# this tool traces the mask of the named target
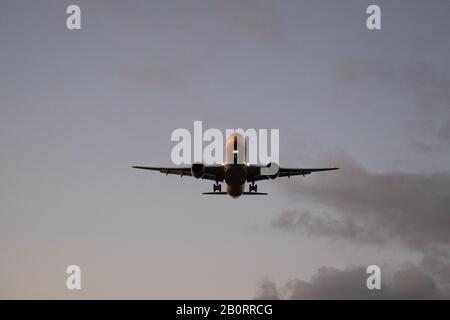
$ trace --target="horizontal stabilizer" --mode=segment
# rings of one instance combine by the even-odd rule
[[[225,192],[206,192],[201,194],[205,195],[227,195],[227,193]],[[268,195],[267,193],[251,192],[245,192],[241,195]]]
[[[268,193],[252,192],[244,192],[243,195],[268,195]]]
[[[225,192],[205,192],[201,194],[205,195],[227,195],[227,193]]]

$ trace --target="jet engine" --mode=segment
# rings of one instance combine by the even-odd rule
[[[194,163],[191,168],[191,170],[192,176],[198,179],[202,177],[204,173],[205,169],[205,166],[201,163]]]
[[[270,179],[274,179],[278,177],[279,173],[279,167],[277,163],[271,162],[265,167],[261,168],[261,173],[268,176]]]

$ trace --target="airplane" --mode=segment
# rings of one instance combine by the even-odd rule
[[[281,168],[275,163],[270,163],[266,165],[257,165],[245,163],[247,150],[245,140],[241,134],[232,134],[227,140],[225,148],[225,154],[226,162],[221,165],[206,165],[202,163],[195,163],[188,167],[159,167],[133,166],[132,168],[145,170],[158,171],[167,175],[171,174],[183,176],[191,176],[197,179],[203,179],[215,181],[213,188],[213,192],[204,192],[203,195],[228,195],[235,199],[243,195],[267,195],[267,193],[258,192],[256,181],[274,179],[279,177],[304,176],[316,172],[338,170],[338,168]],[[221,185],[225,180],[226,192],[222,192]],[[248,193],[244,191],[246,182],[249,183]]]

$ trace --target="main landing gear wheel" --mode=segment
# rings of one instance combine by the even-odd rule
[[[215,191],[221,192],[221,184],[217,183],[213,185],[213,192],[217,192]]]
[[[254,191],[256,194],[257,190],[257,183],[256,185],[253,181],[253,183],[249,185],[249,192],[250,192]]]

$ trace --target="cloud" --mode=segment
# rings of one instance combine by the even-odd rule
[[[395,172],[381,173],[372,173],[344,154],[340,153],[332,156],[338,159],[338,166],[342,169],[335,173],[329,174],[315,175],[306,183],[291,183],[283,185],[289,196],[296,199],[308,200],[325,207],[322,211],[315,209],[296,209],[283,211],[280,215],[272,220],[271,227],[286,231],[303,231],[310,235],[363,241],[367,243],[377,243],[396,239],[411,248],[422,250],[430,246],[448,245],[450,241],[450,172],[437,172],[430,175]]]
[[[422,262],[417,265],[394,273],[390,282],[385,283],[383,291],[375,296],[361,284],[367,276],[363,267],[355,267],[344,270],[339,270],[332,268],[321,268],[310,281],[296,279],[289,281],[277,293],[280,298],[307,299],[370,299],[374,298],[397,299],[420,299],[442,297],[450,297],[450,172],[436,172],[431,175],[396,172],[372,173],[343,153],[325,155],[325,159],[335,158],[341,170],[332,174],[312,176],[307,183],[293,182],[283,185],[289,197],[301,201],[301,207],[282,211],[279,215],[273,218],[270,224],[271,228],[285,232],[296,232],[312,237],[321,237],[335,240],[339,239],[358,245],[378,245],[393,242],[403,244],[404,249],[421,254]],[[266,282],[265,287],[271,287]],[[308,203],[313,204],[307,208]]]
[[[257,286],[257,292],[255,298],[257,300],[279,300],[279,295],[275,282],[272,281],[267,279],[260,280]]]
[[[267,280],[260,282],[257,291],[256,299],[269,299],[274,296],[284,299],[304,300],[315,299],[333,300],[348,299],[432,299],[441,298],[442,294],[438,289],[433,278],[414,267],[406,268],[396,272],[391,276],[384,276],[383,270],[381,277],[381,290],[369,290],[366,285],[366,281],[369,276],[366,272],[365,267],[359,266],[354,266],[343,270],[330,267],[323,267],[319,268],[309,281],[294,279],[287,281],[284,286],[277,289],[275,282]]]
[[[382,230],[372,230],[375,228],[365,228],[361,223],[357,223],[354,219],[345,216],[337,218],[327,212],[315,213],[307,209],[291,209],[282,211],[280,215],[271,220],[271,227],[281,230],[291,232],[301,232],[310,237],[315,236],[325,236],[331,238],[347,238],[358,241],[358,243],[379,243],[385,240]]]

